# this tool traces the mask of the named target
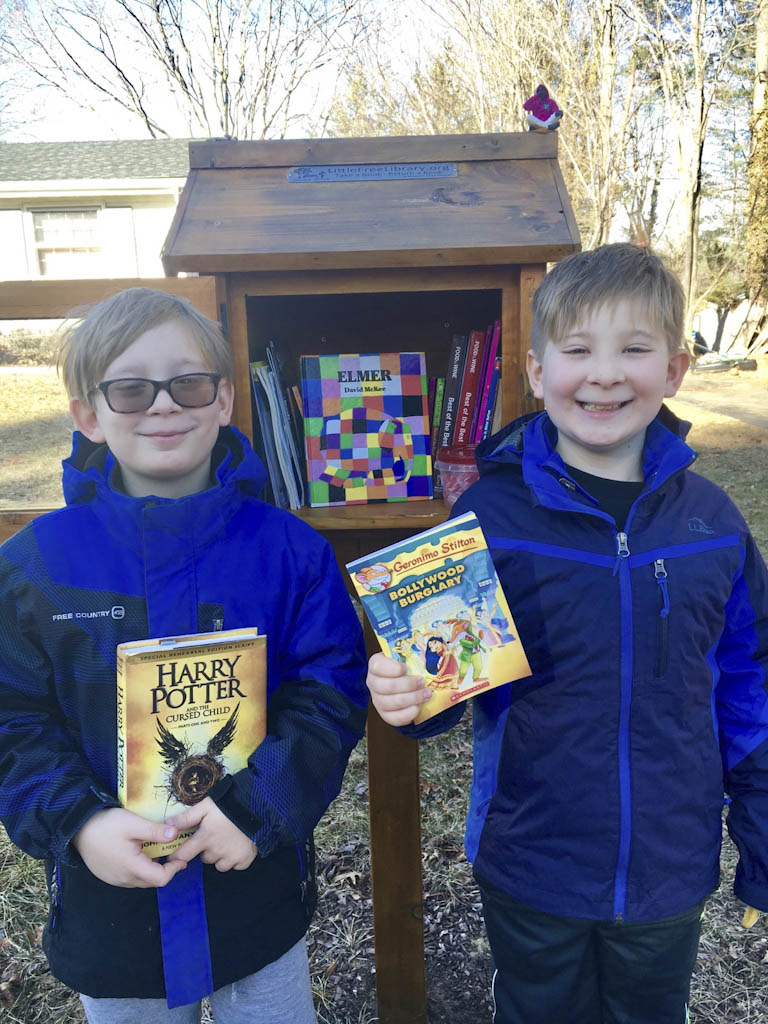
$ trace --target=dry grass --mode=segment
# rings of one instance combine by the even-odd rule
[[[430,1020],[444,1024],[485,1024],[490,1019],[488,951],[481,922],[479,897],[460,845],[471,769],[469,724],[468,719],[449,734],[421,746],[421,787],[426,954]],[[317,831],[320,905],[309,936],[313,985],[320,1024],[374,1024],[375,1006],[365,743],[352,755],[342,794]],[[0,828],[0,1017],[12,1024],[71,1024],[82,1020],[76,998],[50,976],[39,943],[46,912],[45,887],[40,865],[14,850]],[[69,451],[69,425],[63,392],[51,368],[0,367],[0,506],[16,504],[60,505],[59,462]],[[748,932],[739,927],[741,909],[731,894],[736,852],[726,836],[723,851],[723,883],[706,904],[701,945],[692,990],[693,1024],[763,1024],[768,1018],[768,988],[765,984],[768,942],[765,916]],[[675,399],[673,409],[695,423],[689,440],[701,453],[696,469],[724,486],[741,507],[764,551],[768,550],[768,515],[763,498],[768,489],[768,442],[765,431]],[[768,365],[745,381],[745,387],[766,389]]]
[[[54,369],[49,366],[0,366],[0,508],[21,505],[56,507],[62,503],[60,461],[69,454],[72,428],[65,391]]]

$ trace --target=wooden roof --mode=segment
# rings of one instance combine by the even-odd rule
[[[580,248],[578,231],[557,161],[556,134],[512,133],[500,134],[246,142],[214,141],[189,143],[190,173],[161,257],[167,273],[366,268],[417,266],[482,265],[555,261]]]

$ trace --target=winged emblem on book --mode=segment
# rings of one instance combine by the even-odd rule
[[[232,741],[236,732],[239,703],[222,727],[212,736],[207,745],[205,753],[192,753],[187,743],[175,735],[158,720],[156,741],[163,761],[168,769],[168,788],[171,795],[179,802],[185,805],[194,805],[205,797],[224,773],[224,765],[220,756]]]

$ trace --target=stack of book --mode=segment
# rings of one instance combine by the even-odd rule
[[[300,357],[301,383],[286,387],[276,345],[268,341],[263,359],[251,363],[254,410],[254,445],[269,473],[265,500],[285,509],[317,506],[427,499],[440,494],[438,478],[433,481],[433,467],[440,448],[479,443],[500,427],[501,321],[497,320],[485,329],[453,336],[445,376],[427,378],[424,352],[363,353],[304,355]]]
[[[454,334],[445,377],[433,378],[430,382],[430,392],[434,397],[431,413],[431,449],[434,460],[440,448],[479,443],[500,427],[501,408],[500,393],[501,357],[500,353],[501,321],[497,320],[483,331],[475,329],[464,335]],[[436,492],[440,484],[436,479]]]
[[[259,428],[255,433],[256,448],[267,469],[269,478],[266,496],[271,503],[286,509],[298,509],[306,504],[303,426],[293,390],[285,387],[276,348],[271,340],[266,347],[266,361],[254,361],[250,364],[253,393]]]

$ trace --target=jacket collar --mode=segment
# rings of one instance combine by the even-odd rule
[[[121,487],[119,468],[113,455],[105,444],[98,445],[91,442],[78,431],[74,431],[72,454],[63,462],[63,490],[67,505],[89,502],[100,517],[112,524],[126,544],[133,531],[141,531],[150,518],[166,525],[191,530],[200,541],[218,532],[247,496],[257,497],[262,491],[266,478],[264,467],[245,436],[232,426],[221,429],[212,454],[211,485],[204,491],[175,499],[154,496],[136,497],[125,494]]]
[[[497,471],[505,466],[516,465],[522,469],[523,478],[540,504],[556,508],[573,508],[574,501],[570,492],[561,482],[564,478],[577,487],[570,477],[562,459],[556,450],[557,430],[545,411],[522,416],[482,443],[477,450],[477,462],[481,476]],[[644,495],[650,494],[676,473],[689,466],[698,455],[684,441],[691,424],[675,416],[665,405],[647,429],[643,457]]]

